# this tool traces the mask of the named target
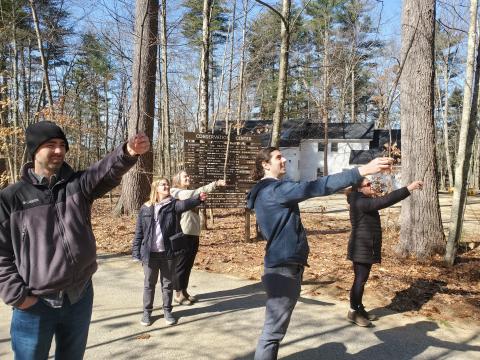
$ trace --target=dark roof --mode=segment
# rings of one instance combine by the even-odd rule
[[[328,137],[330,140],[337,139],[366,139],[371,140],[373,137],[374,123],[373,122],[369,123],[328,123]],[[324,139],[324,124],[320,123],[315,123],[313,124],[308,124],[306,128],[306,132],[304,134],[304,138],[317,139]]]
[[[369,150],[352,150],[350,154],[349,163],[351,165],[362,165],[367,163],[375,158],[381,156],[383,152],[377,149],[371,149]]]
[[[389,130],[379,129],[374,130],[374,122],[367,123],[328,123],[328,136],[329,140],[356,140],[361,139],[370,140],[370,149],[376,149],[383,150],[383,145],[389,142]],[[282,123],[282,127],[280,143],[280,147],[294,147],[299,146],[301,140],[306,139],[324,139],[324,124],[321,123],[295,119],[296,120],[287,120]],[[262,146],[268,146],[271,138],[272,120],[245,120],[241,132],[244,133],[260,135],[262,139]],[[391,130],[392,136],[392,143],[397,142],[397,145],[400,149],[400,129]],[[217,129],[224,129],[225,125],[224,121],[219,121],[215,124]],[[361,155],[362,158],[368,155]]]

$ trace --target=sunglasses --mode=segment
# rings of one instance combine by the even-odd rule
[[[370,182],[368,182],[360,187],[363,187],[361,188],[365,187],[369,187],[373,184]]]

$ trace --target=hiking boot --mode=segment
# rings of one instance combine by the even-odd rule
[[[193,301],[192,301],[188,298],[182,293],[178,294],[178,292],[174,297],[174,302],[180,305],[192,305],[193,303]]]
[[[361,306],[357,311],[364,317],[370,321],[374,321],[378,320],[378,317],[375,315],[367,312],[363,306]]]
[[[177,323],[177,319],[173,316],[171,311],[164,311],[164,318],[167,325],[175,325]]]
[[[371,323],[369,319],[364,316],[358,311],[352,310],[350,309],[347,315],[347,320],[357,325],[362,327],[366,327],[371,326]]]
[[[144,326],[150,326],[152,323],[151,316],[151,312],[147,311],[144,311],[143,314],[142,318],[140,322],[141,325]]]

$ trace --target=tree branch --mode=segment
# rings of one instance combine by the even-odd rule
[[[288,23],[281,13],[276,9],[270,5],[260,0],[253,0],[268,8],[280,17],[282,21],[283,22],[286,29],[289,29],[289,27]]]

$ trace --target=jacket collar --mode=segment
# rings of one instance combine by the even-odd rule
[[[23,165],[21,172],[21,179],[31,184],[36,185],[41,185],[37,176],[33,176],[30,172],[31,171],[33,172],[34,165],[33,162],[28,162]],[[74,170],[72,169],[70,165],[65,162],[64,161],[57,176],[57,183],[60,182],[66,181],[74,174]]]

